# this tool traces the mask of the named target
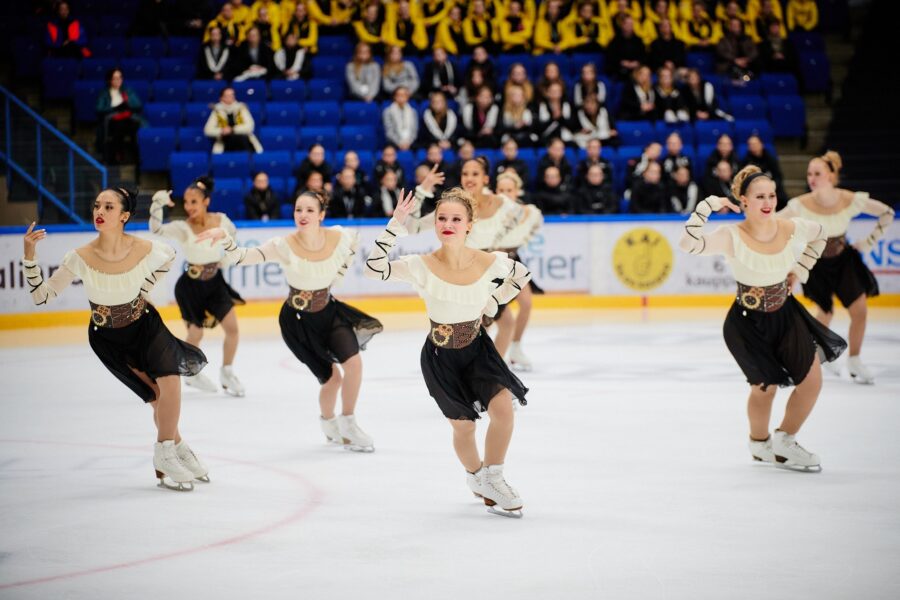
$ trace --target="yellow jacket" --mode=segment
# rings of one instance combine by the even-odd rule
[[[462,23],[455,24],[449,19],[445,19],[439,23],[435,36],[435,46],[443,48],[451,55],[457,55],[463,50],[457,43],[457,39],[465,43],[464,27]]]
[[[708,18],[709,17],[705,17],[698,20],[690,20],[685,25],[685,43],[689,46],[693,46],[704,40],[708,41],[710,45],[716,44],[722,36],[722,31],[719,23]]]
[[[533,25],[538,15],[535,0],[520,0],[522,7],[522,16],[528,19],[529,22]],[[509,5],[512,0],[495,0],[494,4],[496,8],[498,20],[504,18],[509,12]],[[546,3],[542,1],[541,5],[542,9]]]
[[[314,55],[318,50],[317,44],[318,38],[318,23],[308,18],[302,27],[292,20],[294,19],[289,20],[281,32],[282,40],[291,32],[298,34],[298,46],[309,49]]]
[[[643,21],[641,4],[636,0],[631,0],[631,2],[627,12],[631,15],[634,20],[636,26]],[[618,3],[614,0],[610,0],[608,3],[608,8],[607,12],[608,18],[612,21],[618,15],[619,11]]]
[[[456,3],[454,0],[422,0],[411,3],[411,10],[421,15],[422,25],[427,28],[434,27],[438,25],[447,18],[449,11]]]
[[[332,19],[336,20],[338,24],[345,24],[350,23],[351,19],[355,16],[356,6],[352,5],[348,7],[343,5],[339,0],[307,0],[307,8],[310,16],[319,23],[325,25],[331,25]],[[326,14],[322,8],[320,2],[328,2],[328,13]]]
[[[575,36],[569,20],[563,19],[557,22],[557,30],[560,39],[556,44],[552,40],[552,33],[551,24],[545,18],[539,18],[535,26],[534,41],[534,48],[533,53],[538,56],[546,51],[554,51],[556,45],[559,45],[563,52],[575,46]]]
[[[614,33],[611,22],[600,17],[594,17],[589,24],[585,23],[579,19],[574,19],[569,22],[569,26],[572,36],[572,46],[576,48],[587,44],[593,42],[597,43],[605,47],[612,40]]]
[[[497,22],[499,33],[499,40],[502,45],[503,50],[509,50],[516,47],[529,46],[533,35],[534,24],[524,12],[520,15],[522,20],[522,29],[519,31],[512,31],[512,25],[507,19],[507,15],[498,18]]]
[[[808,31],[815,29],[818,23],[818,9],[815,0],[789,0],[787,6],[787,27],[790,32],[796,29],[802,29]]]
[[[397,2],[392,2],[387,5],[385,24],[382,33],[385,43],[403,48],[406,47],[405,36],[400,34],[400,28],[404,26],[412,28],[411,43],[419,50],[424,50],[428,45],[428,38],[419,2],[410,2],[410,17],[408,23],[403,23],[400,18]]]
[[[203,39],[204,44],[209,42],[210,32],[213,28],[218,27],[222,29],[225,37],[231,39],[235,44],[239,44],[243,39],[245,25],[236,18],[232,18],[230,21],[226,21],[221,14],[207,24]]]
[[[364,42],[371,45],[380,44],[385,41],[385,29],[386,23],[382,23],[380,27],[377,35],[367,29],[365,21],[359,20],[354,20],[352,24],[356,37],[360,42]]]
[[[272,25],[273,32],[275,37],[282,27],[282,8],[280,4],[271,0],[257,0],[251,7],[251,15],[249,27],[254,22],[258,20],[260,8],[265,7],[268,9],[269,21]]]
[[[240,23],[242,27],[245,26],[253,20],[251,8],[249,6],[242,4],[241,6],[233,8],[233,16],[234,20]]]
[[[490,19],[485,17],[481,18],[470,17],[465,18],[462,23],[465,40],[468,45],[474,47],[486,43],[497,41],[497,31]]]

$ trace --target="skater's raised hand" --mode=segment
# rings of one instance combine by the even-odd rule
[[[42,229],[34,230],[36,222],[32,222],[25,234],[24,239],[24,258],[27,260],[34,260],[35,254],[35,247],[38,242],[46,237],[46,230]]]
[[[210,240],[210,245],[213,245],[218,242],[227,238],[228,234],[222,227],[215,227],[202,232],[196,236],[196,241],[201,242],[201,241]]]
[[[394,210],[392,217],[401,223],[405,222],[407,218],[416,207],[416,202],[414,192],[411,191],[407,193],[402,188],[399,196],[400,200]]]
[[[442,185],[445,180],[445,174],[437,170],[439,165],[435,164],[419,185],[425,192],[431,193],[436,185]]]
[[[733,213],[741,213],[741,208],[726,197],[718,197],[717,199],[722,207],[730,209]]]
[[[159,204],[163,205],[174,208],[175,204],[171,197],[172,190],[160,190],[153,194],[152,201],[155,204]]]

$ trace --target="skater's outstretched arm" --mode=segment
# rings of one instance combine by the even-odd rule
[[[434,222],[435,214],[432,212],[422,216],[421,211],[425,200],[434,197],[434,186],[443,184],[445,180],[445,173],[437,171],[438,165],[434,165],[429,173],[415,189],[415,207],[410,211],[410,215],[402,219],[398,219],[404,226],[409,234],[417,234],[423,231],[434,227]],[[396,219],[396,208],[394,215]]]
[[[498,259],[506,270],[506,274],[501,283],[498,284],[483,312],[484,315],[493,318],[497,313],[501,305],[506,304],[513,300],[529,282],[532,276],[527,267],[521,263],[504,256]]]
[[[861,213],[876,216],[878,220],[872,231],[865,239],[857,241],[853,244],[855,248],[861,252],[866,252],[872,249],[888,228],[893,223],[895,216],[895,212],[890,206],[880,201],[870,198],[865,193],[865,199],[862,203]],[[857,195],[863,194],[857,191]]]
[[[210,244],[222,244],[224,251],[224,255],[220,263],[225,266],[233,265],[242,266],[260,264],[268,262],[284,263],[285,258],[278,246],[279,238],[273,238],[261,246],[255,247],[240,247],[226,230],[221,227],[217,227],[201,232],[196,238],[197,242],[209,240]]]
[[[817,261],[821,256],[826,244],[827,237],[824,231],[824,227],[820,224],[799,218],[794,218],[795,230],[794,235],[807,242],[807,245],[797,263],[791,271],[801,283],[806,283],[810,272]]]
[[[709,234],[703,234],[703,228],[707,222],[711,213],[727,207],[734,212],[740,212],[740,208],[726,198],[709,196],[703,200],[699,202],[687,221],[679,245],[682,250],[691,254],[708,255],[733,255],[734,250],[732,237],[726,227],[720,227]]]
[[[359,237],[356,231],[343,230],[341,234],[349,243],[349,252],[331,284],[331,286],[337,285],[344,277],[347,271],[354,261],[359,249]],[[344,240],[340,242],[343,244]]]
[[[141,287],[141,294],[144,298],[149,299],[149,294],[159,281],[169,272],[176,257],[176,252],[171,246],[162,243],[158,243],[161,250],[166,258],[164,262],[154,269],[148,277],[145,277],[144,282]]]
[[[152,233],[184,243],[187,239],[187,233],[183,222],[177,222],[163,223],[164,213],[164,207],[174,207],[175,205],[171,197],[171,191],[160,190],[153,194],[151,206],[149,211],[150,215],[148,223],[149,228]]]
[[[365,276],[370,279],[391,280],[414,282],[408,265],[405,259],[390,261],[389,255],[395,244],[398,237],[407,236],[408,232],[403,223],[409,217],[409,213],[414,210],[416,201],[412,192],[408,194],[401,190],[401,200],[395,208],[394,213],[385,230],[379,235],[371,252],[366,261]]]
[[[68,253],[60,266],[49,279],[45,279],[36,260],[35,249],[37,243],[46,237],[46,229],[35,230],[35,221],[29,227],[24,238],[24,251],[23,264],[25,276],[29,286],[31,295],[35,304],[40,305],[47,304],[50,300],[54,299],[75,280],[76,274],[66,266],[66,262],[72,259],[74,252]]]

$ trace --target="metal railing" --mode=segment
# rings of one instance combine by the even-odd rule
[[[15,176],[35,190],[39,217],[44,217],[44,201],[50,202],[64,216],[79,225],[90,222],[81,215],[88,215],[90,205],[99,191],[107,187],[108,179],[107,169],[73,141],[48,122],[4,87],[0,85],[0,99],[3,103],[3,118],[0,124],[0,159],[6,166],[7,185],[11,187]]]

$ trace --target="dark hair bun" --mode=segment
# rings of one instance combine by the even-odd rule
[[[208,175],[204,175],[196,178],[194,181],[193,185],[199,189],[205,190],[207,196],[211,196],[214,188],[214,179]]]

